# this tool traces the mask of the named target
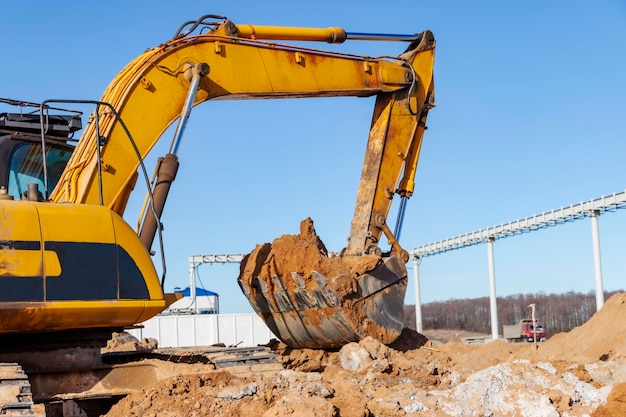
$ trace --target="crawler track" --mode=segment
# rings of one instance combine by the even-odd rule
[[[160,348],[147,351],[127,352],[111,352],[103,355],[103,361],[110,364],[119,363],[124,363],[141,359],[157,359],[169,362],[190,364],[199,363],[210,365],[215,369],[224,369],[234,374],[276,371],[283,369],[282,363],[276,354],[267,347],[263,346],[249,347],[220,347],[211,346],[207,347],[173,348]]]
[[[0,363],[0,416],[13,417],[35,417],[34,403],[32,399],[31,388],[28,378],[21,366],[15,363]]]

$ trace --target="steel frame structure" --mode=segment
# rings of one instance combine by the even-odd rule
[[[422,258],[483,243],[487,244],[488,251],[490,294],[491,323],[492,339],[498,339],[498,332],[493,245],[495,240],[522,234],[558,225],[588,217],[591,219],[596,297],[597,310],[601,308],[604,302],[604,295],[602,281],[601,261],[599,239],[598,217],[602,214],[626,208],[626,190],[619,193],[615,193],[547,212],[450,238],[416,247],[410,251],[414,267],[415,291],[416,327],[418,332],[422,332],[421,302],[420,298],[419,263]]]
[[[244,256],[243,254],[223,254],[219,255],[213,254],[211,255],[195,255],[189,257],[189,272],[190,294],[192,299],[191,306],[192,309],[196,310],[196,273],[197,269],[201,264],[210,263],[239,263],[243,260]]]

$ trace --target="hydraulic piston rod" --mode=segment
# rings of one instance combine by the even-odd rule
[[[191,67],[187,70],[191,72],[190,86],[188,94],[182,110],[170,149],[170,153],[176,155],[178,151],[179,144],[189,119],[194,100],[202,78],[208,74],[209,70],[209,66],[205,63],[201,63]]]
[[[147,210],[139,235],[141,241],[148,251],[150,251],[156,232],[161,225],[160,220],[167,198],[170,188],[176,176],[179,166],[177,152],[193,106],[193,102],[199,87],[201,78],[208,74],[209,68],[206,62],[190,67],[191,77],[189,90],[172,142],[169,153],[164,157],[159,159],[155,174],[156,178],[152,192],[152,200],[150,206]]]
[[[390,34],[368,33],[351,32],[347,32],[347,39],[352,40],[382,41],[390,41],[411,42],[416,41],[420,39],[421,34]]]
[[[273,40],[308,41],[320,41],[330,43],[342,43],[348,40],[390,41],[398,41],[411,42],[419,40],[421,34],[390,34],[347,32],[343,29],[338,27],[320,28],[281,27],[273,26],[240,25],[236,25],[237,36],[243,38]]]

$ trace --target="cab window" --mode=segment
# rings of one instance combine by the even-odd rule
[[[45,198],[44,179],[41,145],[40,143],[30,143],[26,142],[18,145],[13,151],[10,159],[8,193],[19,200],[26,191],[29,183],[35,183],[38,185],[39,190]],[[69,149],[47,145],[46,148],[46,164],[48,176],[48,191],[51,191],[57,184],[71,154]]]

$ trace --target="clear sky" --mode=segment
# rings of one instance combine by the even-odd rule
[[[120,69],[145,50],[169,39],[183,22],[207,14],[225,15],[236,23],[317,27],[338,26],[352,32],[411,33],[432,29],[437,40],[435,78],[437,106],[430,113],[417,175],[416,194],[409,202],[400,243],[407,249],[626,189],[624,162],[626,154],[626,4],[622,1],[542,1],[506,2],[484,1],[283,1],[189,2],[181,4],[157,0],[148,2],[111,0],[106,2],[67,1],[55,2],[10,2],[3,4],[2,57],[0,68],[0,97],[37,101],[53,98],[97,99]],[[343,99],[209,102],[194,109],[179,154],[181,167],[163,217],[167,268],[166,289],[188,286],[188,257],[193,255],[247,253],[258,243],[269,242],[284,233],[297,233],[300,221],[310,215],[329,250],[339,250],[346,244],[374,99]],[[592,291],[594,283],[590,220],[586,220],[495,242],[495,260],[498,295],[538,292]],[[489,295],[486,245],[477,246],[424,259],[420,267],[422,302]],[[602,260],[605,289],[614,290],[626,287],[626,210],[600,217]],[[219,293],[222,312],[252,311],[236,285],[238,265],[207,265],[200,267],[201,286]],[[341,50],[370,55],[399,55],[403,44],[354,42],[343,45]],[[143,192],[138,187],[125,217],[134,226]],[[167,136],[155,149],[155,157],[167,152],[171,138]],[[405,302],[415,302],[411,282]]]

